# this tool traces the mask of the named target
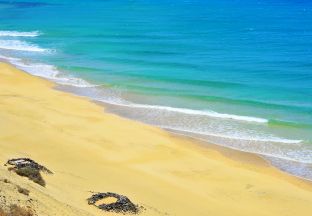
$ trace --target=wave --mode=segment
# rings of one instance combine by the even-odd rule
[[[213,140],[212,143],[228,148],[244,152],[257,154],[263,156],[269,160],[273,159],[278,160],[278,159],[283,160],[289,162],[294,162],[302,164],[312,164],[311,154],[312,152],[311,146],[302,146],[302,140],[291,140],[275,137],[277,138],[259,139],[252,139],[236,138],[244,145],[238,145],[226,143],[225,144],[224,139],[235,140],[233,137],[221,136],[218,134],[204,134],[196,132],[191,132],[187,130],[174,129],[166,127],[160,127],[174,133],[201,140],[207,142],[207,137],[213,137],[218,139],[208,139],[208,141]],[[301,145],[298,149],[300,150],[295,150],[291,148],[289,149],[283,149],[276,145],[277,142],[281,145]],[[264,149],[259,145],[259,141],[263,146],[265,145]],[[223,141],[217,141],[221,138]],[[265,150],[270,149],[270,152]],[[258,145],[252,145],[256,143]],[[299,149],[300,147],[303,149]]]
[[[213,118],[219,118],[229,120],[257,123],[268,123],[267,119],[245,116],[240,116],[236,115],[219,113],[211,110],[204,110],[206,111],[188,109],[182,108],[175,108],[171,107],[154,105],[138,104],[132,103],[122,100],[118,100],[114,101],[110,100],[96,99],[106,103],[118,106],[140,109],[147,109],[151,110],[154,114],[156,110],[167,111],[173,113],[179,113],[185,115],[201,116],[205,116]],[[238,140],[250,141],[261,142],[282,143],[293,144],[298,144],[304,141],[303,140],[287,139],[273,136],[269,136],[264,137],[260,136],[247,136],[240,134],[236,135],[232,134],[230,135],[226,135],[218,133],[203,132],[191,129],[192,128],[186,129],[184,128],[174,127],[166,125],[161,125],[155,124],[162,128],[167,129],[203,135],[207,136],[211,136],[229,139]]]
[[[42,34],[38,31],[25,32],[13,31],[0,31],[0,37],[36,37],[40,35]]]
[[[159,125],[159,127],[170,130],[172,130],[189,133],[200,135],[209,136],[215,137],[228,139],[242,141],[247,141],[262,142],[262,143],[266,142],[275,143],[294,144],[298,144],[303,142],[303,140],[296,140],[288,139],[277,137],[273,137],[273,136],[265,138],[261,137],[247,137],[236,135],[238,136],[232,135],[233,136],[219,134],[213,133],[205,133],[192,130],[187,130],[179,128],[170,127]]]
[[[180,113],[188,115],[195,115],[206,116],[214,118],[219,118],[233,120],[250,122],[261,123],[267,123],[268,121],[267,119],[255,117],[245,116],[236,115],[230,114],[220,113],[210,110],[196,110],[184,108],[177,108],[166,106],[151,105],[139,104],[129,103],[131,104],[121,104],[122,106],[126,106],[136,108],[145,108],[169,111]]]
[[[273,144],[280,143],[281,145],[286,144],[301,144],[303,140],[289,140],[277,137],[274,138],[260,139],[253,138],[255,139],[236,138],[242,142],[247,141],[250,145],[250,141],[257,143],[259,142],[269,144],[269,146],[266,146],[265,149],[269,147],[272,151],[270,152],[264,151],[260,148],[253,148],[256,146],[251,146],[251,148],[243,148],[247,146],[245,145],[240,146],[236,145],[227,144],[220,142],[218,142],[215,138],[213,143],[221,146],[240,151],[252,153],[268,157],[272,157],[276,159],[282,159],[288,161],[299,162],[297,163],[311,164],[312,162],[311,157],[308,156],[303,158],[300,152],[291,152],[291,158],[288,151],[282,152],[281,153],[281,149]],[[207,134],[183,130],[164,127],[158,126],[164,129],[168,130],[174,133],[201,140],[206,142],[207,141],[206,137],[211,137],[232,140],[236,137],[220,136],[219,134],[215,134],[211,133]],[[301,152],[307,151],[311,152],[311,148],[307,147],[301,150]],[[197,136],[201,135],[204,137]]]
[[[70,75],[66,75],[60,72],[55,66],[47,64],[35,63],[28,63],[23,61],[22,59],[4,56],[0,54],[0,58],[2,58],[6,60],[12,64],[19,69],[36,76],[42,77],[53,81],[59,84],[66,85],[68,85],[82,88],[89,87],[96,87],[97,85],[90,84],[90,83],[84,80]]]
[[[135,84],[136,85],[124,83],[121,85],[113,84],[118,87],[123,87],[130,90],[135,93],[148,93],[148,95],[159,96],[170,96],[182,98],[187,98],[193,100],[195,99],[200,101],[215,102],[220,102],[225,104],[240,105],[246,105],[251,107],[268,108],[279,110],[293,110],[297,112],[305,113],[309,113],[312,111],[311,106],[307,105],[299,104],[301,105],[286,103],[278,103],[273,101],[257,100],[248,99],[240,98],[233,98],[225,96],[218,96],[203,94],[195,92],[191,92],[187,86],[183,88],[185,90],[178,90],[177,92],[175,88],[165,87],[155,87],[155,85],[150,86]],[[128,73],[122,73],[118,76],[126,76],[130,78],[137,77],[141,80],[151,82],[158,82],[156,81],[171,83],[178,85],[184,84],[198,86],[202,86],[218,88],[224,89],[243,88],[247,85],[237,83],[213,81],[186,80],[180,79],[159,77],[155,76],[150,76]]]
[[[0,40],[0,49],[11,50],[23,51],[32,52],[44,52],[49,51],[48,49],[44,49],[37,46],[38,45],[30,44],[28,43],[23,41],[17,40]]]
[[[61,74],[57,69],[57,68],[51,65],[43,64],[25,64],[17,63],[19,64],[15,64],[15,66],[22,70],[23,70],[33,75],[42,77],[48,79],[49,79],[59,84],[66,85],[68,85],[82,88],[89,87],[95,87],[96,85],[91,84],[84,80],[73,76]]]

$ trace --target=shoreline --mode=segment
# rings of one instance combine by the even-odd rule
[[[231,149],[237,151],[251,153],[259,156],[281,171],[305,180],[312,181],[311,163],[306,162],[297,157],[292,158],[279,153],[279,149],[275,148],[275,144],[289,144],[295,142],[292,144],[299,144],[296,142],[300,142],[303,140],[287,140],[291,142],[272,140],[273,141],[265,140],[239,138],[224,136],[221,134],[218,135],[195,132],[191,132],[187,130],[179,129],[175,129],[170,126],[165,124],[160,126],[153,120],[133,114],[137,111],[140,112],[140,109],[133,107],[117,103],[102,100],[89,94],[85,94],[79,89],[70,85],[70,87],[57,82],[55,89],[73,94],[87,99],[105,108],[105,111],[127,119],[135,121],[155,127],[184,136],[191,137],[198,140],[202,140],[208,144],[212,143],[216,145]],[[271,152],[264,149],[261,149],[261,142],[265,142],[262,145],[267,145],[266,149],[271,149]],[[138,105],[143,104],[142,107],[146,104],[142,101],[137,103]],[[254,142],[260,142],[260,143],[256,144],[260,150],[257,149]],[[142,109],[143,116],[147,110]],[[165,116],[169,113],[164,113],[163,116]],[[235,144],[230,144],[232,140]],[[290,156],[292,152],[288,152]],[[155,106],[153,105],[145,105],[148,106]],[[246,142],[251,141],[251,144]],[[309,149],[304,150],[309,152]],[[281,152],[285,154],[282,150]]]
[[[283,200],[293,207],[292,212],[308,215],[312,208],[304,204],[312,200],[312,187],[311,183],[281,171],[271,165],[266,164],[263,159],[254,154],[241,152],[212,144],[208,147],[199,141],[173,134],[161,129],[135,121],[123,118],[105,111],[102,107],[85,98],[54,89],[55,84],[43,79],[21,71],[6,63],[0,63],[0,73],[4,78],[1,82],[0,88],[4,93],[4,105],[0,104],[3,119],[9,123],[8,129],[2,125],[0,148],[4,150],[0,154],[1,161],[13,156],[32,156],[57,171],[55,176],[47,179],[51,187],[47,187],[45,193],[69,205],[98,216],[101,212],[87,205],[81,199],[87,195],[86,190],[115,190],[132,198],[136,202],[141,203],[148,208],[142,215],[162,215],[158,212],[166,212],[170,215],[205,215],[206,213],[218,215],[251,215],[264,215],[264,212],[253,212],[258,208],[265,211],[265,215],[275,215],[284,211],[282,205]],[[268,210],[261,209],[273,200],[275,204]],[[194,203],[185,202],[190,198],[183,198],[183,194],[189,194]],[[28,149],[24,149],[22,141],[27,141]],[[38,137],[34,137],[27,132],[34,131]],[[252,183],[252,187],[246,189],[248,182]],[[63,185],[73,182],[73,187]],[[167,204],[172,198],[176,199],[173,203]],[[68,201],[72,195],[77,195],[72,200]],[[285,198],[284,190],[290,194]],[[105,178],[106,171],[111,175]],[[163,200],[159,200],[159,196],[163,196]],[[60,151],[65,155],[58,155]],[[253,191],[254,186],[259,189]],[[96,173],[101,170],[105,173]],[[25,128],[30,126],[33,130]],[[125,175],[128,181],[124,181]],[[238,198],[239,202],[234,201]]]
[[[271,166],[275,168],[280,172],[295,178],[297,178],[301,180],[306,182],[312,186],[312,179],[309,179],[299,175],[293,174],[287,171],[283,170],[277,166],[273,165],[271,161],[266,158],[264,158],[268,155],[262,155],[257,153],[245,151],[240,149],[231,148],[231,147],[211,142],[208,141],[195,135],[194,136],[190,135],[192,133],[184,133],[169,129],[162,128],[154,125],[145,123],[139,120],[134,119],[119,115],[111,111],[107,110],[103,111],[117,116],[123,118],[143,124],[158,128],[165,131],[174,136],[180,137],[183,139],[188,139],[196,145],[200,145],[204,148],[217,149],[217,151],[222,152],[231,152],[236,153],[236,155],[252,155],[253,159],[254,160],[259,161],[257,160],[262,160],[262,165],[266,165]],[[100,102],[89,98],[89,97],[85,96],[81,96],[72,92],[58,89],[56,83],[56,87],[54,89],[72,94],[76,96],[84,98],[92,102],[93,103],[97,104],[105,109],[108,104],[104,102]],[[240,162],[241,158],[237,156],[233,157]],[[246,161],[243,162],[252,163],[254,162],[244,160]],[[298,162],[296,161],[290,161],[293,162]]]
[[[263,160],[263,163],[273,167],[277,169],[278,171],[290,176],[294,177],[307,182],[312,185],[312,179],[309,179],[299,175],[293,174],[287,171],[283,170],[277,166],[273,165],[273,164],[270,160],[266,158],[264,158],[268,156],[256,153],[245,151],[218,144],[212,143],[198,137],[180,133],[179,132],[175,132],[172,130],[168,129],[164,129],[164,130],[174,134],[188,139],[188,138],[194,140],[194,142],[202,143],[201,145],[204,147],[216,149],[219,149],[219,151],[229,151],[238,152],[238,156],[240,154],[245,154],[252,155],[256,158],[261,158],[259,159]],[[240,158],[236,157],[235,156],[236,160],[240,160]],[[297,162],[295,161],[290,161],[293,162]]]
[[[273,163],[268,159],[264,157],[269,157],[276,158],[276,157],[258,153],[245,151],[244,150],[211,142],[202,138],[195,134],[193,135],[189,132],[184,132],[176,131],[172,129],[163,128],[152,124],[145,123],[139,120],[137,120],[133,118],[128,118],[127,116],[114,113],[111,108],[107,110],[107,106],[111,106],[111,105],[105,102],[101,102],[93,99],[86,96],[82,96],[73,92],[64,90],[65,89],[59,89],[58,86],[59,84],[56,83],[55,89],[59,91],[66,92],[74,95],[80,97],[84,98],[91,101],[91,102],[100,105],[98,106],[102,106],[106,113],[109,113],[115,115],[119,117],[128,119],[132,121],[138,122],[144,124],[154,127],[158,128],[176,136],[184,138],[193,140],[193,142],[208,148],[212,148],[216,149],[220,148],[220,152],[223,149],[236,152],[239,154],[248,154],[252,155],[257,158],[260,157],[264,162],[265,163],[275,168],[279,171],[286,174],[310,183],[312,184],[312,179],[306,178],[298,174],[294,174],[280,168],[280,167],[273,165]],[[278,158],[276,159],[283,160],[288,160],[283,158]],[[294,162],[299,163],[301,163],[297,161],[293,161],[289,160],[290,162]],[[28,72],[23,71],[26,73]],[[237,159],[239,160],[238,156]]]
[[[167,131],[172,132],[185,136],[190,136],[199,140],[204,140],[207,144],[212,143],[227,148],[238,151],[250,153],[258,155],[280,170],[289,174],[305,180],[312,181],[312,169],[311,164],[301,159],[305,158],[292,157],[288,157],[287,153],[291,154],[293,152],[286,152],[280,151],[284,154],[279,154],[279,149],[275,147],[273,143],[280,143],[282,144],[295,142],[296,143],[303,140],[290,140],[286,141],[265,139],[266,140],[240,138],[230,137],[226,135],[222,134],[217,135],[213,134],[209,134],[187,131],[189,130],[175,129],[167,125],[159,126],[149,119],[143,119],[140,115],[133,117],[133,113],[132,108],[124,109],[127,105],[111,103],[108,101],[102,100],[92,96],[93,94],[97,94],[98,89],[93,89],[97,92],[89,92],[89,89],[86,89],[87,94],[83,93],[85,90],[81,91],[79,86],[63,84],[63,83],[48,76],[42,76],[41,73],[35,74],[22,66],[21,69],[19,64],[11,62],[9,56],[3,60],[28,74],[42,78],[51,82],[55,83],[55,89],[61,91],[69,93],[81,97],[86,98],[91,101],[102,106],[107,112],[115,114],[121,117],[157,127]],[[77,81],[79,80],[87,83],[83,84],[91,88],[96,88],[96,86],[78,77],[73,77]],[[263,145],[267,145],[268,152],[260,147]],[[303,155],[304,151],[309,151],[307,145],[306,148],[300,150]],[[259,140],[258,146],[254,146]],[[240,116],[245,117],[252,118],[247,116]],[[252,143],[245,143],[249,141]],[[1,62],[1,55],[0,60]]]

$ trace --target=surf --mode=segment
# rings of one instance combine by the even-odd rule
[[[40,35],[42,34],[38,31],[25,32],[13,31],[0,31],[0,37],[36,37]]]
[[[28,43],[24,41],[16,40],[0,40],[0,49],[9,50],[21,51],[30,52],[46,52],[50,50],[46,49],[45,49],[38,46],[37,45]]]

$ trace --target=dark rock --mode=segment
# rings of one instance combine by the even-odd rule
[[[32,167],[22,167],[22,168],[14,170],[16,173],[17,174],[21,176],[26,177],[30,180],[42,186],[45,186],[46,184],[39,170],[35,169]]]
[[[6,164],[4,165],[11,165],[18,169],[26,167],[30,167],[37,170],[50,174],[53,174],[50,170],[34,161],[32,159],[26,158],[16,158],[18,159],[14,159],[8,160]]]
[[[136,214],[139,213],[139,209],[138,205],[133,204],[130,200],[130,199],[125,196],[114,193],[108,192],[106,193],[98,193],[93,195],[89,198],[87,200],[89,205],[93,205],[98,207],[100,209],[106,211],[110,211],[120,213],[132,213]],[[96,203],[100,200],[111,197],[118,199],[117,200],[117,201],[113,203],[96,205]]]
[[[48,174],[53,174],[50,170],[43,166],[28,158],[18,158],[16,159],[7,160],[9,161],[4,165],[10,165],[13,167],[9,167],[8,170],[13,171],[17,174],[21,176],[27,177],[30,180],[42,186],[45,186],[45,182],[41,175],[41,171]]]

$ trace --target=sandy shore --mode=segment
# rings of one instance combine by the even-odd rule
[[[41,187],[8,171],[1,165],[0,170],[0,178],[8,178],[14,184],[23,186],[31,191],[30,197],[38,202],[34,206],[39,215],[104,215],[101,211],[87,204],[86,199],[92,194],[88,191],[105,192],[109,191],[126,195],[134,202],[144,206],[146,210],[140,215],[176,215],[245,216],[284,216],[291,215],[310,216],[312,211],[312,186],[308,183],[279,171],[256,156],[223,149],[214,146],[207,148],[192,140],[176,136],[157,128],[126,119],[104,112],[103,108],[85,99],[52,89],[54,84],[22,72],[7,64],[0,62],[0,165],[10,158],[19,157],[30,157],[53,171],[54,175],[44,176],[47,182],[46,188]],[[7,186],[0,185],[0,194],[4,193],[9,197],[19,196]],[[105,215],[115,215],[106,212]]]

